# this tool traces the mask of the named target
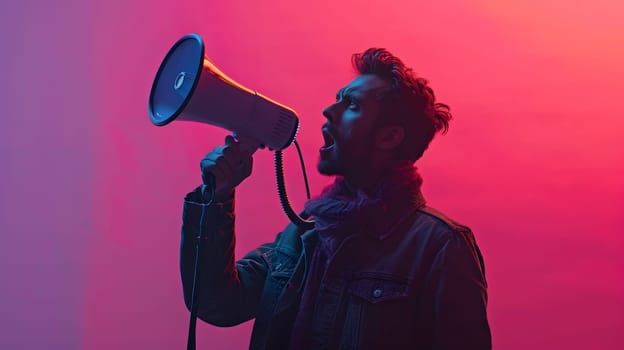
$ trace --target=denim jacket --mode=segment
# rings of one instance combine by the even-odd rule
[[[472,350],[491,349],[491,336],[486,311],[487,298],[484,262],[471,230],[428,206],[408,210],[389,233],[380,237],[363,234],[353,234],[344,240],[330,261],[319,287],[312,334],[312,349],[431,349],[442,350],[461,349]],[[276,237],[275,242],[264,244],[234,262],[234,196],[226,201],[205,207],[201,237],[202,254],[198,310],[198,317],[207,323],[224,327],[233,326],[255,318],[249,349],[287,349],[310,258],[318,238],[314,229],[305,232],[291,223]],[[184,204],[181,249],[181,274],[186,305],[190,310],[195,249],[202,212],[201,196],[198,189],[186,195]]]

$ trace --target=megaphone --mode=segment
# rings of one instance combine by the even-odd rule
[[[149,99],[148,112],[152,123],[158,126],[164,126],[175,120],[195,121],[214,125],[234,132],[243,147],[252,153],[259,148],[267,147],[271,150],[281,150],[287,147],[294,141],[299,129],[299,120],[294,110],[236,82],[221,71],[205,56],[203,39],[197,34],[188,34],[177,41],[169,51],[160,66],[153,83]]]
[[[151,89],[148,105],[148,112],[151,122],[157,126],[164,126],[175,120],[194,121],[214,125],[232,131],[239,141],[242,150],[252,154],[259,148],[267,148],[275,151],[275,165],[277,186],[281,204],[286,214],[293,223],[304,229],[311,229],[314,225],[314,221],[304,219],[294,212],[288,200],[285,187],[281,151],[292,143],[296,145],[300,155],[307,190],[307,179],[300,150],[295,140],[299,129],[299,118],[294,110],[236,82],[216,67],[204,54],[204,42],[198,34],[188,34],[177,41],[166,55],[158,70]],[[212,193],[215,193],[214,177],[212,177]]]

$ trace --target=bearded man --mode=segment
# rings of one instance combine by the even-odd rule
[[[398,58],[384,49],[371,48],[351,58],[358,75],[337,93],[336,101],[322,111],[326,121],[322,128],[324,144],[319,151],[318,172],[336,179],[321,194],[306,203],[301,216],[314,219],[315,228],[305,231],[290,223],[275,239],[235,261],[234,208],[235,187],[251,174],[252,158],[241,151],[240,144],[231,136],[226,137],[225,145],[213,149],[201,162],[203,184],[185,197],[181,249],[181,271],[185,301],[190,311],[196,238],[199,234],[201,221],[202,251],[198,318],[217,326],[233,326],[255,318],[249,349],[469,349],[491,349],[491,335],[486,313],[487,287],[483,258],[470,229],[427,205],[421,191],[422,180],[413,164],[421,157],[436,133],[447,131],[451,116],[448,106],[438,102],[426,79],[419,77]],[[202,191],[206,190],[209,173],[222,185],[202,217]]]

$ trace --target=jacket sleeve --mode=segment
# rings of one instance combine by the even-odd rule
[[[486,312],[487,300],[487,283],[485,277],[485,270],[482,256],[470,230],[450,232],[434,260],[428,283],[433,292],[433,332],[434,350],[491,350],[491,334]]]
[[[263,246],[249,253],[236,263],[234,259],[235,238],[234,227],[235,218],[234,207],[234,193],[224,202],[206,206],[201,202],[201,186],[186,196],[184,202],[180,254],[180,268],[185,304],[191,311],[191,303],[197,239],[199,235],[203,212],[203,223],[201,229],[199,270],[198,309],[198,317],[206,322],[218,326],[233,326],[254,318],[264,286],[267,270],[262,251],[269,246]]]

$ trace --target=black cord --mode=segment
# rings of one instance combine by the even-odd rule
[[[308,201],[311,198],[310,193],[306,171],[305,165],[301,150],[296,140],[293,140],[294,143],[298,152],[299,157],[302,170],[303,174],[306,191]]]
[[[198,233],[196,240],[195,260],[193,278],[193,283],[191,301],[191,311],[189,325],[187,344],[187,350],[196,350],[196,325],[197,321],[198,299],[199,291],[200,287],[199,282],[199,272],[200,250],[202,239],[202,232],[204,216],[206,208],[213,204],[216,188],[215,176],[210,172],[207,177],[209,183],[207,188],[202,188],[210,191],[210,197],[208,201],[206,198],[206,191],[202,191],[202,196],[203,202]]]
[[[278,190],[279,197],[281,205],[284,211],[290,220],[300,228],[304,230],[309,230],[314,228],[314,220],[306,220],[301,217],[295,212],[290,204],[286,191],[284,179],[282,151],[278,149],[275,153],[275,167],[276,179]],[[303,159],[301,155],[300,154],[300,158]],[[307,185],[307,178],[306,180],[306,187]]]

